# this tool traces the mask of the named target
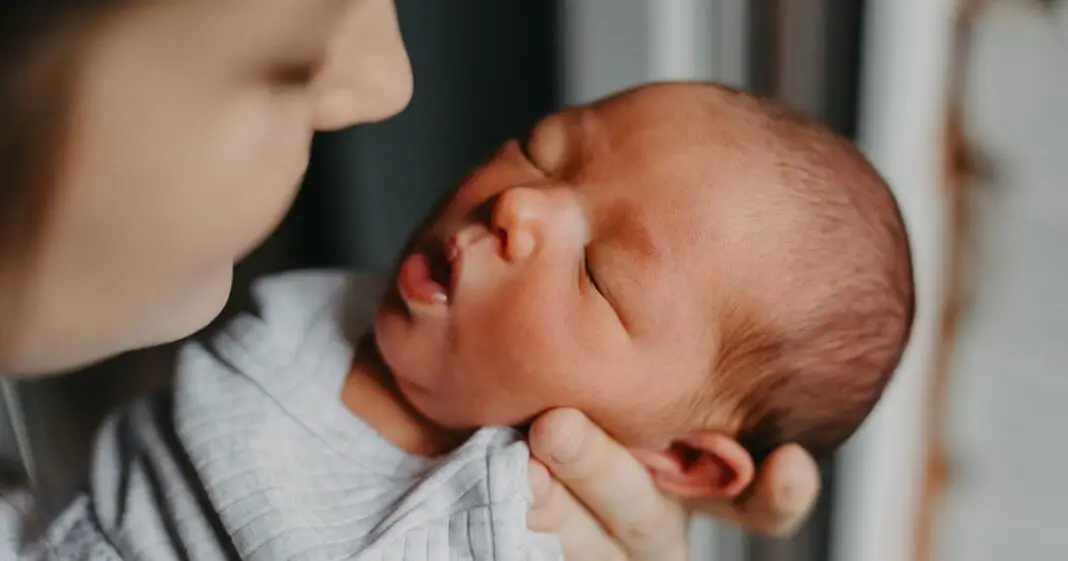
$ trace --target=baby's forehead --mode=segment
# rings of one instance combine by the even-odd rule
[[[642,274],[657,275],[673,287],[673,297],[685,304],[712,307],[747,288],[774,293],[775,282],[789,275],[793,240],[811,222],[808,213],[791,199],[759,188],[760,184],[771,181],[770,173],[730,163],[718,166],[700,162],[688,168],[684,157],[671,171],[644,176],[633,174],[618,185],[623,192],[616,197],[607,197],[603,205],[613,210],[604,214],[613,218],[606,230],[613,242],[626,246],[633,261],[641,260],[653,269]]]
[[[771,201],[767,186],[777,182],[772,155],[753,149],[761,144],[752,140],[761,133],[751,119],[735,116],[741,111],[728,97],[737,94],[708,85],[652,85],[571,110],[555,120],[568,123],[569,135],[580,137],[586,169],[581,188],[592,188],[598,211],[615,232],[629,240],[647,238],[661,252],[688,259],[691,252],[723,248],[744,237],[763,219],[762,205],[773,215],[786,201]]]
[[[633,165],[640,165],[651,171],[667,166],[693,174],[696,179],[760,172],[760,164],[771,162],[771,154],[761,152],[758,148],[769,143],[767,131],[752,119],[739,115],[735,111],[697,100],[679,101],[652,97],[648,100],[623,98],[582,109],[570,118],[580,123],[582,133],[590,138],[590,144],[602,147],[591,155],[603,158],[623,156],[625,161],[616,162],[616,169],[625,169]]]
[[[705,126],[713,123],[724,126],[738,124],[753,112],[746,110],[747,100],[742,94],[717,86],[706,84],[660,84],[639,88],[621,93],[582,107],[598,114],[602,118],[613,123],[625,123],[649,126],[669,122],[675,126],[686,124]]]

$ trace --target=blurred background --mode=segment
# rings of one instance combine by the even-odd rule
[[[555,108],[594,99],[642,81],[675,79],[715,80],[776,97],[816,116],[857,141],[896,190],[912,236],[920,309],[913,341],[887,397],[849,447],[823,465],[825,490],[816,511],[799,535],[787,540],[762,539],[703,519],[694,522],[694,561],[991,561],[1064,558],[1068,547],[1068,485],[1062,474],[1068,465],[1068,371],[1068,138],[1068,2],[1028,0],[565,0],[533,2],[397,0],[400,18],[415,73],[416,93],[409,109],[388,123],[318,136],[304,190],[284,225],[259,251],[240,264],[229,312],[242,308],[249,280],[272,271],[309,267],[387,267],[418,220],[447,188],[502,141]],[[167,384],[172,346],[127,355],[66,378],[15,385],[0,427],[0,452],[24,464],[52,506],[62,503],[83,473],[92,432],[106,410],[131,395]]]

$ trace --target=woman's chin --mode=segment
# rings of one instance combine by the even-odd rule
[[[190,286],[182,296],[171,300],[164,309],[157,309],[143,315],[145,323],[123,340],[117,342],[115,355],[130,350],[165,344],[180,340],[194,334],[209,325],[223,310],[231,293],[233,274],[232,267],[221,268]]]
[[[156,340],[149,342],[146,346],[166,343],[181,339],[193,334],[205,327],[222,312],[230,296],[233,278],[233,267],[229,266],[221,269],[196,284],[184,299],[177,301],[169,318],[164,314],[158,314],[154,317],[167,319],[161,322],[158,331],[153,331]]]
[[[221,312],[229,297],[232,280],[232,267],[221,267],[175,290],[152,291],[152,298],[140,292],[141,299],[123,298],[137,290],[116,288],[104,293],[94,292],[90,295],[70,300],[75,304],[53,306],[32,315],[17,340],[5,340],[0,347],[0,373],[23,377],[39,377],[66,373],[133,350],[169,343],[189,336],[208,325]]]

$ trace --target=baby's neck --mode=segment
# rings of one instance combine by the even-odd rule
[[[448,430],[434,423],[412,407],[399,392],[388,369],[381,359],[371,336],[367,336],[358,343],[355,357],[343,387],[341,398],[344,405],[382,436],[409,454],[431,457],[447,453],[461,444],[470,433]]]

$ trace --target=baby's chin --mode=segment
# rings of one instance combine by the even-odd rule
[[[456,432],[470,432],[486,426],[508,426],[515,427],[527,425],[532,421],[534,415],[525,415],[519,407],[509,407],[506,399],[493,400],[494,407],[486,407],[487,400],[470,398],[470,392],[456,392],[452,388],[445,392],[436,392],[428,389],[401,376],[395,376],[394,380],[398,393],[413,410],[430,422],[446,430]]]
[[[443,398],[427,387],[424,380],[430,375],[428,368],[422,368],[413,360],[415,353],[406,352],[406,342],[395,340],[405,335],[403,327],[396,324],[402,320],[396,316],[397,311],[383,308],[376,314],[373,333],[374,344],[383,367],[398,395],[415,413],[437,425],[448,428],[454,428],[458,426],[447,409],[443,410]]]

